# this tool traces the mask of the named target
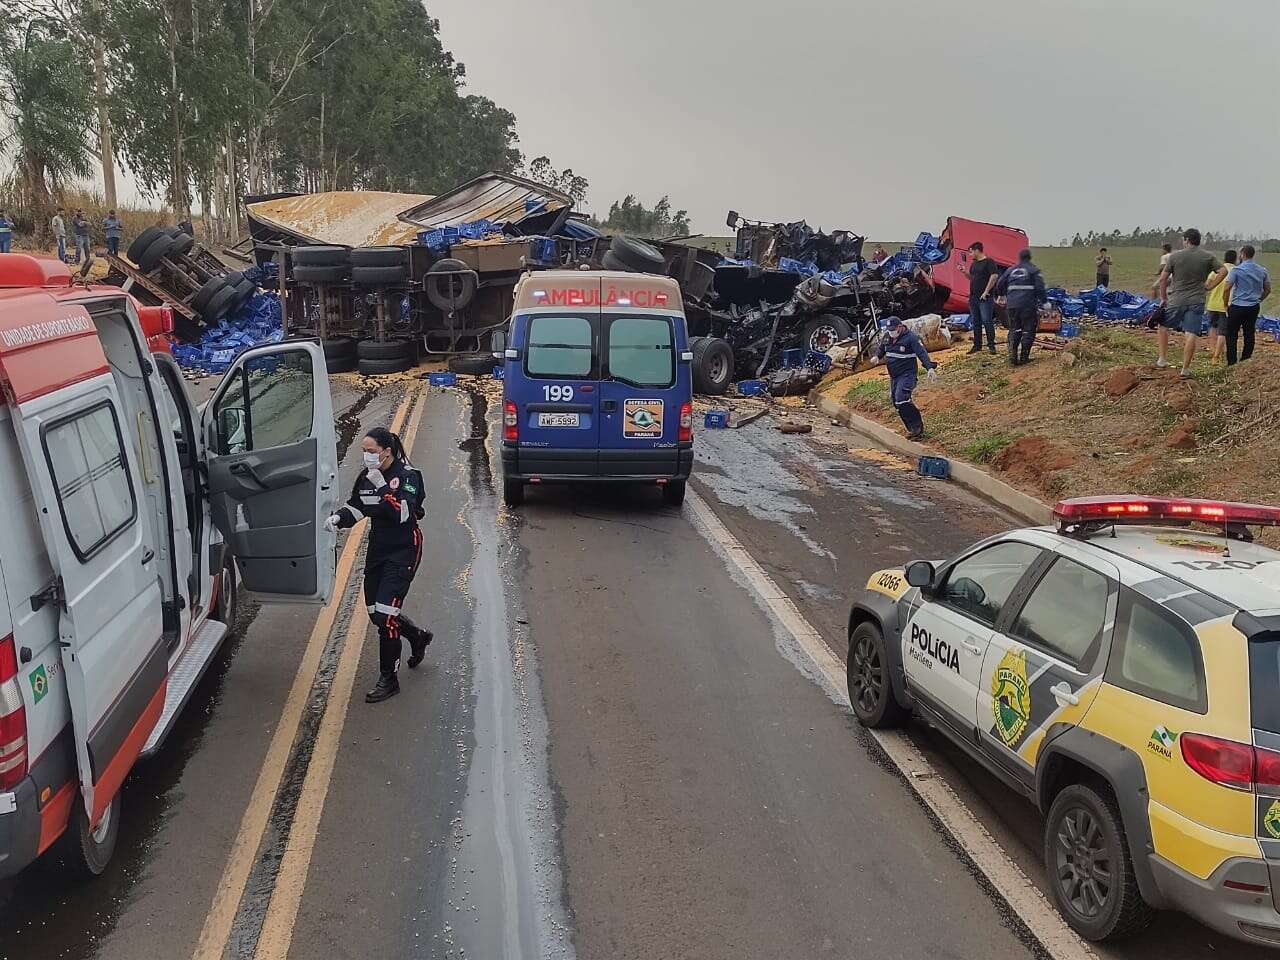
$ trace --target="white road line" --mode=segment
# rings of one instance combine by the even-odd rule
[[[941,825],[1053,960],[1097,960],[1095,953],[1079,938],[1042,894],[904,734],[896,731],[869,731],[915,794],[929,807]],[[827,692],[836,695],[842,704],[848,706],[846,675],[842,661],[794,604],[720,520],[701,497],[690,489],[686,494],[685,507],[692,515],[699,531],[745,579],[813,663]]]

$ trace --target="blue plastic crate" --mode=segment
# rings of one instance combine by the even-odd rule
[[[456,385],[457,375],[453,372],[433,372],[428,374],[428,381],[431,386],[446,387]]]
[[[1079,335],[1079,325],[1075,323],[1062,322],[1060,326],[1059,334],[1064,337],[1071,338],[1075,337]]]
[[[917,473],[921,476],[938,479],[948,479],[950,475],[950,465],[949,460],[943,457],[931,456],[926,455],[919,458],[917,466]]]
[[[757,379],[739,381],[737,385],[737,390],[740,395],[747,396],[762,395],[766,390],[764,381]]]
[[[799,348],[793,348],[782,351],[781,356],[781,366],[784,368],[793,368],[801,366],[804,358],[804,351]]]
[[[824,353],[816,351],[809,351],[805,357],[804,366],[814,370],[821,374],[825,374],[830,371],[832,364],[832,360],[830,356]]]
[[[492,371],[494,379],[500,380],[504,379],[504,366],[495,366]]]
[[[704,416],[704,426],[709,429],[720,429],[727,428],[729,424],[730,414],[728,410],[712,410],[706,412]]]

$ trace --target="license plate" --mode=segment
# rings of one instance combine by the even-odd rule
[[[553,413],[543,412],[538,414],[538,427],[578,427],[580,424],[579,413]]]

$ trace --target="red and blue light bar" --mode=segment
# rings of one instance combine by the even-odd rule
[[[1118,495],[1069,499],[1057,502],[1053,510],[1055,521],[1066,525],[1093,522],[1130,522],[1168,520],[1179,520],[1218,524],[1242,524],[1264,526],[1280,526],[1280,507],[1200,499],[1147,497],[1143,496]]]

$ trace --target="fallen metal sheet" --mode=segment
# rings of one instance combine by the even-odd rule
[[[511,175],[490,173],[481,176],[451,191],[421,202],[400,214],[402,218],[417,225],[416,230],[424,230],[447,226],[455,226],[480,220],[489,220],[497,223],[517,221],[533,213],[543,214],[571,207],[574,203],[570,196],[539,183]]]
[[[245,205],[250,217],[312,243],[334,244],[355,247],[412,244],[421,227],[400,218],[403,210],[420,207],[433,199],[430,195],[371,191],[333,191],[263,200]]]

